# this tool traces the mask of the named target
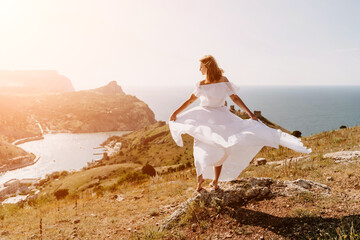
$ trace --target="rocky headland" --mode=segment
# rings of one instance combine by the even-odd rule
[[[8,70],[0,70],[0,93],[17,94],[31,94],[64,92],[71,92],[75,90],[72,84],[70,79],[60,74],[55,70],[16,70],[12,71]]]
[[[0,116],[0,135],[4,144],[14,142],[19,139],[23,142],[39,139],[45,133],[54,133],[58,132],[79,133],[104,132],[113,131],[131,131],[140,129],[156,122],[154,114],[147,104],[140,100],[135,96],[127,95],[114,80],[107,85],[99,88],[89,90],[64,92],[30,95],[22,95],[0,94],[0,109],[2,114]],[[16,155],[16,151],[10,150],[16,147],[12,146],[4,152],[13,152],[14,154],[6,153],[10,157],[0,156],[0,168],[1,162],[5,163],[8,159],[22,155]]]

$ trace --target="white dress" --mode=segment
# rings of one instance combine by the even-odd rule
[[[277,148],[281,145],[302,153],[310,153],[311,149],[305,148],[301,140],[278,129],[271,128],[259,121],[248,119],[244,120],[234,114],[224,105],[226,97],[236,93],[238,87],[230,82],[221,82],[204,85],[200,85],[200,81],[195,84],[195,90],[191,93],[200,98],[200,105],[178,114],[176,121],[169,121],[169,126],[172,137],[178,146],[183,147],[182,134],[186,133],[194,137],[194,141],[193,152],[197,176],[203,174],[203,178],[214,179],[214,173],[213,166],[218,166],[223,165],[219,181],[229,181],[235,179],[244,170],[259,151],[265,146]]]

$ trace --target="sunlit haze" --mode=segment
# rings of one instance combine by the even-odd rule
[[[187,1],[133,1],[67,1],[33,1],[0,0],[0,70],[18,70],[41,69],[56,70],[71,80],[76,90],[95,88],[116,80],[120,86],[163,85],[190,85],[203,78],[199,71],[199,59],[206,54],[212,54],[225,71],[225,75],[232,81],[240,85],[360,85],[360,79],[360,13],[360,1],[305,1],[301,0],[287,1],[238,1],[211,1],[207,0]]]

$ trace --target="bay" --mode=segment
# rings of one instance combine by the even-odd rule
[[[108,137],[116,135],[120,136],[130,131],[115,131],[113,132],[83,133],[66,133],[44,134],[44,139],[35,141],[28,142],[18,145],[20,147],[27,151],[33,153],[40,158],[35,164],[22,168],[3,173],[0,177],[0,185],[11,179],[36,178],[41,178],[55,171],[61,171],[65,170],[70,171],[79,170],[83,167],[87,166],[87,163],[102,158],[103,148],[98,148]],[[99,155],[93,155],[95,154],[101,154]]]

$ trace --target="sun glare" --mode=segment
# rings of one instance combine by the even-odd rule
[[[19,4],[15,1],[12,1],[0,0],[0,24],[2,25],[6,25],[10,24],[15,21],[17,17],[18,7]]]

